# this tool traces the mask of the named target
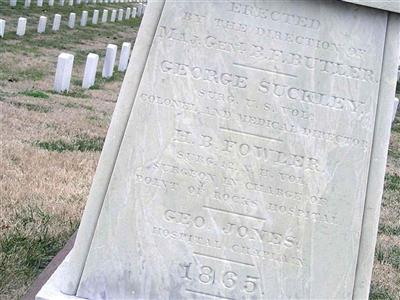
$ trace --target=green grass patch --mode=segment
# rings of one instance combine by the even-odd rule
[[[45,71],[38,68],[31,67],[26,69],[14,69],[10,66],[3,66],[1,67],[0,68],[0,80],[5,80],[11,82],[17,82],[21,81],[26,80],[38,81],[44,78],[45,74]]]
[[[400,270],[400,248],[397,246],[392,246],[385,249],[380,246],[376,248],[375,255],[376,259],[382,264],[388,264],[390,265],[397,270]]]
[[[384,224],[380,224],[379,227],[379,234],[392,235],[400,236],[400,225],[393,225],[395,226]]]
[[[395,299],[391,294],[389,291],[384,288],[375,286],[376,285],[371,285],[371,288],[369,296],[369,300],[393,300]]]
[[[41,270],[43,270],[54,256],[63,246],[72,233],[76,230],[77,224],[67,223],[62,225],[65,229],[64,234],[54,235],[49,233],[51,226],[54,226],[53,221],[60,222],[58,218],[50,215],[37,207],[26,207],[28,208],[19,209],[13,218],[15,223],[4,235],[0,236],[0,294],[6,295],[17,286],[20,287],[36,277]]]
[[[48,99],[49,97],[49,95],[41,91],[35,90],[26,90],[28,91],[21,92],[21,94],[27,96],[37,98]]]
[[[395,191],[400,190],[400,176],[396,175],[386,174],[385,181],[385,189],[391,191]]]
[[[389,248],[388,249],[385,254],[385,261],[390,264],[391,266],[397,270],[400,270],[400,248],[397,246],[393,246]]]
[[[76,103],[69,102],[67,103],[59,103],[63,106],[67,108],[74,108],[78,109],[82,108],[89,111],[94,111],[94,108],[93,107],[89,105],[85,105]]]
[[[50,151],[62,152],[69,151],[78,151],[83,152],[94,151],[101,151],[104,143],[104,138],[100,137],[90,137],[84,135],[76,137],[73,141],[66,141],[61,139],[50,141],[38,141],[34,143],[34,145],[45,150]]]
[[[52,111],[52,109],[51,107],[37,104],[28,103],[13,101],[9,101],[8,103],[19,108],[23,108],[28,110],[29,111],[34,111],[43,113],[47,113]]]

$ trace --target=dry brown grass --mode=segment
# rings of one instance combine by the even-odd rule
[[[0,44],[0,184],[0,299],[20,299],[33,280],[63,245],[77,227],[88,193],[100,153],[101,141],[105,136],[124,75],[117,72],[115,77],[107,81],[97,78],[97,89],[83,91],[80,86],[86,56],[90,51],[100,55],[99,70],[102,66],[106,45],[112,42],[120,47],[123,42],[134,42],[136,36],[138,21],[131,20],[117,23],[69,30],[65,28],[56,34],[50,33],[43,35],[34,34],[35,24],[31,23],[26,37],[18,40],[9,34]],[[62,52],[75,54],[72,89],[70,95],[59,95],[51,92],[53,83],[57,56]],[[68,146],[77,144],[90,151],[49,151],[44,149],[53,142]],[[0,0],[0,7],[4,4],[4,0]],[[15,17],[7,15],[9,21]],[[34,13],[35,18],[40,13]]]

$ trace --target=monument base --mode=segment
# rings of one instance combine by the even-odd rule
[[[70,252],[68,254],[55,271],[48,280],[41,288],[34,299],[37,300],[52,300],[56,299],[61,300],[84,300],[84,298],[77,297],[64,294],[61,290],[61,286],[65,278],[65,273],[67,270],[66,266],[68,265],[70,256]]]
[[[71,236],[71,237],[63,248],[57,254],[43,271],[37,278],[28,291],[22,299],[23,300],[33,300],[37,299],[44,300],[52,300],[54,299],[67,300],[76,299],[74,300],[84,299],[79,297],[67,295],[61,292],[61,285],[63,281],[63,278],[65,278],[66,266],[68,264],[71,251],[73,248],[76,236],[76,233]]]

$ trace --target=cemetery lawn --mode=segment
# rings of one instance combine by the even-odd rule
[[[92,26],[81,28],[79,22],[82,9],[89,11],[89,25],[94,7],[100,10],[100,20],[103,8],[113,9],[131,7],[133,4],[108,4],[61,6],[37,8],[33,0],[29,10],[23,9],[23,1],[19,0],[16,8],[9,8],[9,0],[0,0],[0,18],[7,20],[5,38],[0,40],[0,131],[1,135],[0,172],[0,299],[20,299],[35,278],[61,248],[76,229],[85,203],[122,80],[123,74],[116,72],[113,78],[104,81],[98,74],[95,87],[86,91],[80,88],[86,56],[90,51],[100,55],[99,71],[102,65],[107,43],[113,43],[118,46],[118,55],[123,42],[134,42],[139,23],[138,19]],[[379,229],[370,299],[400,299],[400,115],[393,124]],[[61,52],[75,54],[72,87],[70,94],[59,95],[52,92],[56,61]],[[17,20],[21,15],[28,18],[26,36],[17,39],[15,35]],[[40,14],[48,17],[46,33],[40,35],[35,32]],[[50,29],[55,12],[62,15],[62,24],[59,32],[53,34]],[[69,12],[75,12],[77,16],[75,30],[67,29],[66,22]]]
[[[0,39],[0,132],[1,136],[0,171],[0,299],[20,299],[40,272],[63,246],[78,226],[105,137],[124,74],[116,71],[111,79],[103,80],[100,74],[107,44],[112,43],[118,46],[117,60],[123,42],[134,43],[140,19],[133,19],[84,27],[79,26],[81,11],[85,9],[89,11],[89,25],[94,5],[80,5],[59,7],[57,0],[50,10],[46,3],[43,8],[36,8],[36,1],[32,1],[31,9],[23,10],[23,1],[19,0],[17,8],[9,8],[9,0],[0,0],[0,19],[7,19],[5,39]],[[57,57],[62,51],[75,55],[70,94],[59,95],[52,92]],[[86,57],[90,51],[100,56],[95,86],[88,90],[80,89]],[[17,20],[21,15],[28,18],[26,36],[16,39],[15,32]],[[133,3],[125,4],[97,4],[95,8],[100,10],[100,21],[103,8],[112,9],[133,7]],[[55,13],[62,13],[62,24],[59,32],[51,33],[51,24]],[[35,33],[40,14],[48,17],[46,34]],[[66,24],[69,12],[75,12],[77,16],[75,30],[68,29]]]

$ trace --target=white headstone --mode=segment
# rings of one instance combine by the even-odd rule
[[[48,3],[49,6],[54,6],[54,0],[49,0]],[[30,1],[31,0],[29,0],[29,1]]]
[[[95,4],[96,4],[96,0],[93,0],[92,3]]]
[[[120,58],[118,67],[118,71],[124,72],[127,68],[129,60],[131,48],[131,43],[128,42],[124,42],[121,49]]]
[[[76,13],[71,12],[69,15],[68,23],[68,27],[71,29],[73,29],[75,26],[76,17]]]
[[[114,0],[110,0],[110,3],[114,3]]]
[[[129,8],[126,8],[125,20],[126,19],[127,20],[131,18],[131,8],[127,7]]]
[[[65,0],[60,0],[59,4],[60,2],[60,6],[64,6]]]
[[[104,61],[104,63],[102,71],[102,77],[104,78],[108,78],[112,77],[114,69],[115,62],[117,50],[117,46],[113,44],[108,44],[106,51],[106,55]]]
[[[82,11],[82,13],[80,21],[80,25],[82,26],[86,26],[87,24],[88,15],[88,11]]]
[[[37,7],[42,7],[43,5],[43,0],[37,0]]]
[[[17,3],[17,0],[10,0],[10,5],[11,7],[15,7]]]
[[[74,0],[69,0],[68,3],[69,6],[73,6],[74,2]]]
[[[137,14],[137,9],[138,8],[134,7],[132,9],[132,18],[136,18]]]
[[[29,8],[31,4],[31,0],[25,0],[24,3],[24,8]]]
[[[123,20],[124,10],[122,9],[118,9],[118,21],[122,21]]]
[[[392,119],[392,123],[395,120],[399,104],[399,100],[396,96],[394,100],[393,114]]]
[[[84,89],[88,89],[92,86],[94,85],[99,57],[98,55],[93,53],[89,53],[87,57],[82,84],[82,88]]]
[[[137,17],[142,17],[143,13],[143,4],[141,3],[139,3],[137,7]]]
[[[25,35],[27,19],[23,17],[20,17],[18,20],[17,29],[16,34],[19,36],[23,36]]]
[[[92,20],[92,24],[94,24],[94,25],[98,23],[99,10],[94,10]]]
[[[116,18],[117,12],[114,8],[111,13],[110,22],[115,22]]]
[[[108,3],[109,1],[108,0],[104,0],[104,3]]]
[[[54,17],[53,22],[52,31],[58,31],[60,29],[61,19],[61,15],[59,14],[55,14]]]
[[[103,0],[99,0],[99,3],[103,3]]]
[[[340,1],[310,0],[261,1],[253,0],[223,1],[160,1],[150,1],[142,21],[114,113],[73,250],[37,298],[42,299],[45,292],[57,290],[84,299],[368,299],[393,109],[393,97],[398,64],[400,17],[395,13]]]
[[[38,24],[37,32],[40,33],[44,33],[46,29],[47,17],[45,16],[40,16]]]
[[[6,21],[2,19],[0,19],[0,37],[4,38],[2,37],[4,37],[5,29]]]
[[[101,22],[104,23],[106,23],[108,18],[108,10],[106,9],[104,9],[102,14],[102,18]]]
[[[58,57],[57,66],[55,77],[54,86],[54,91],[59,92],[65,92],[69,91],[72,72],[74,57],[72,54],[65,53],[61,53]]]
[[[81,4],[81,0],[76,0],[76,4],[79,5]]]

